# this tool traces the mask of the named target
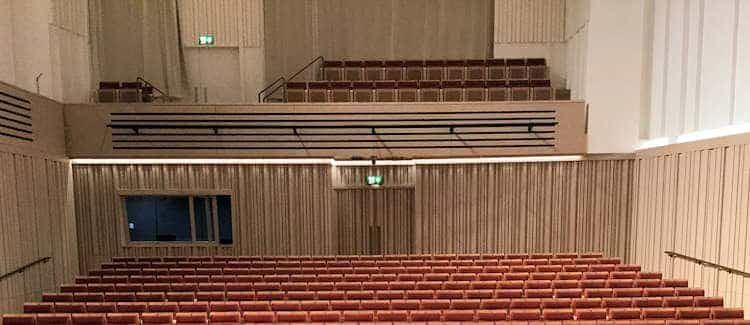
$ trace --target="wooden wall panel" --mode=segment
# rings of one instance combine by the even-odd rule
[[[565,41],[565,0],[495,0],[494,33],[494,43],[537,43],[560,42]]]
[[[631,243],[630,256],[631,261],[642,264],[647,269],[661,270],[667,277],[688,279],[693,286],[706,288],[708,295],[724,296],[726,306],[750,308],[750,280],[735,276],[679,259],[667,257],[663,252],[668,250],[746,271],[750,269],[750,239],[750,215],[748,194],[750,190],[750,136],[740,136],[710,142],[710,145],[678,145],[639,153],[635,163],[634,187],[636,196],[633,206],[633,233],[637,234]]]
[[[213,34],[216,38],[215,46],[257,48],[262,47],[263,39],[263,0],[184,0],[178,2],[179,7],[181,34],[183,46],[192,47],[197,45],[198,36],[202,34]]]
[[[337,235],[339,254],[407,254],[412,252],[413,236],[414,202],[414,188],[384,188],[376,189],[364,188],[354,189],[336,190]],[[379,232],[371,233],[372,227],[377,227]]]
[[[104,104],[100,105],[65,105],[65,119],[68,132],[68,155],[73,158],[278,158],[326,158],[351,159],[354,155],[365,158],[390,159],[452,157],[481,157],[531,155],[562,155],[586,153],[586,104],[580,101],[532,101],[526,102],[407,103],[272,104],[164,105]]]
[[[73,168],[76,199],[76,213],[80,237],[79,244],[81,269],[91,269],[115,256],[243,254],[248,255],[269,255],[332,254],[336,253],[335,242],[332,236],[334,224],[330,206],[332,193],[329,165],[77,165]],[[231,190],[235,221],[235,244],[231,247],[206,247],[196,248],[175,246],[154,248],[134,247],[123,247],[121,230],[117,227],[118,217],[123,213],[118,192],[120,190]]]
[[[630,234],[629,227],[630,215],[632,160],[591,160],[576,162],[417,166],[415,246],[416,252],[434,253],[491,252],[535,252],[600,251],[613,256],[626,256]]]
[[[42,292],[54,291],[59,284],[70,283],[78,272],[78,257],[76,243],[76,234],[71,187],[71,172],[69,162],[62,160],[54,160],[8,151],[0,145],[0,225],[0,274],[4,274],[43,257],[52,257],[48,262],[35,265],[23,272],[0,281],[0,313],[21,311],[23,302],[40,300]]]
[[[366,177],[369,175],[382,175],[384,178],[384,187],[414,187],[415,183],[415,179],[414,166],[405,165],[401,166],[397,165],[382,165],[380,166],[335,166],[332,173],[333,177],[333,187],[340,188],[365,187]]]

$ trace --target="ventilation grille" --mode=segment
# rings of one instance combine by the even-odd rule
[[[9,138],[26,141],[33,142],[33,134],[31,112],[31,102],[29,99],[0,90],[0,138]]]

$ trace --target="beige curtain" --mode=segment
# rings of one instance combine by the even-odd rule
[[[288,77],[318,55],[322,55],[327,59],[420,59],[481,58],[490,57],[492,49],[492,36],[493,5],[492,0],[269,0],[264,2],[265,10],[265,23],[266,79],[271,81],[283,75]]]
[[[95,84],[105,80],[133,81],[139,76],[151,82],[157,87],[173,96],[182,96],[187,93],[185,89],[187,83],[184,71],[184,62],[180,43],[177,5],[174,0],[89,0],[90,21],[89,30],[91,39],[92,79]]]

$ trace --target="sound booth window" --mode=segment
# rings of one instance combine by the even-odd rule
[[[127,218],[127,228],[130,242],[150,242],[215,243],[226,245],[233,244],[231,208],[231,196],[227,195],[131,195],[123,197]]]

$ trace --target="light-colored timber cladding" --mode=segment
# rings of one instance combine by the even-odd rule
[[[562,102],[482,103],[457,103],[314,104],[289,105],[285,104],[204,106],[193,105],[135,106],[122,105],[74,106],[66,108],[71,114],[67,121],[74,133],[70,152],[71,156],[100,157],[252,157],[302,157],[371,158],[468,157],[502,155],[576,154],[585,152],[585,107],[583,102]],[[96,118],[86,117],[83,123],[76,117],[91,112]],[[104,110],[98,116],[93,110]]]
[[[630,239],[632,159],[533,163],[349,167],[316,165],[72,165],[81,269],[91,269],[115,256],[204,255],[330,255],[342,252],[372,251],[424,253],[469,253],[579,251],[600,251],[613,256],[627,256]],[[120,193],[133,190],[154,191],[199,191],[226,190],[232,192],[233,229],[236,233],[234,245],[123,245],[124,229],[118,222],[124,213]],[[375,173],[386,176],[385,186],[378,189],[362,189],[363,176]],[[371,214],[370,220],[361,211],[366,207]]]
[[[0,281],[0,313],[15,312],[22,310],[23,302],[40,300],[41,293],[52,290],[64,283],[70,283],[78,273],[78,251],[73,202],[71,167],[70,162],[8,152],[0,146],[0,228],[0,275],[8,273],[39,259],[50,257],[46,262],[34,264],[22,272],[13,274]]]
[[[33,141],[32,116],[31,114],[32,104],[30,99],[9,87],[0,87],[0,137],[30,142]]]
[[[706,288],[706,295],[722,296],[726,306],[750,308],[750,279],[678,258],[670,258],[664,251],[672,251],[744,271],[750,270],[750,188],[750,134],[727,137],[674,145],[637,152],[634,164],[633,187],[634,191],[632,232],[635,236],[630,243],[629,260],[650,269],[663,270],[667,277],[687,279],[696,286]]]

